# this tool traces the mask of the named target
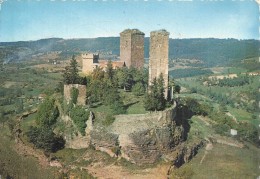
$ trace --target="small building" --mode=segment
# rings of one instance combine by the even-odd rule
[[[237,134],[237,130],[233,129],[232,130],[231,128],[230,133],[232,136],[236,136]]]

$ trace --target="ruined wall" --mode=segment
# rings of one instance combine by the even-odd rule
[[[144,64],[144,33],[136,29],[128,29],[120,33],[120,61],[124,61],[127,67],[131,67],[131,66],[135,68],[143,68]]]
[[[154,163],[164,154],[169,152],[178,144],[183,140],[182,135],[178,132],[180,127],[175,124],[174,120],[176,113],[176,106],[174,106],[164,111],[162,111],[144,114],[122,115],[117,115],[115,120],[113,124],[105,129],[103,128],[94,128],[91,132],[91,143],[97,150],[101,150],[107,153],[111,156],[115,156],[112,149],[120,148],[121,157],[125,158],[133,163],[140,164]]]
[[[67,102],[69,102],[71,99],[71,91],[73,87],[77,89],[78,89],[79,92],[77,100],[77,104],[80,105],[85,105],[86,101],[86,86],[84,85],[76,84],[72,84],[66,85],[65,83],[64,88],[64,97]]]
[[[82,61],[82,72],[86,74],[88,74],[92,72],[98,65],[98,63],[99,55],[97,54],[83,54],[81,55]]]
[[[164,80],[165,93],[165,97],[167,98],[168,80],[168,65],[169,45],[169,34],[167,31],[163,30],[158,30],[160,31],[154,31],[150,33],[150,52],[149,57],[150,55],[149,64],[149,84],[151,85],[152,82],[154,78],[158,78],[161,73],[162,73]]]

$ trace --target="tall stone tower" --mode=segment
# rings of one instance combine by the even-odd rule
[[[169,34],[170,33],[165,30],[160,30],[156,31],[152,31],[150,34],[150,50],[149,57],[150,55],[149,62],[149,84],[150,86],[154,78],[158,78],[162,72],[164,81],[165,93],[164,92],[165,98],[167,98],[168,90],[168,64],[169,44]]]
[[[130,67],[139,68],[143,68],[144,64],[144,36],[145,34],[137,29],[127,29],[120,33],[120,61],[126,62],[125,63],[127,67]]]

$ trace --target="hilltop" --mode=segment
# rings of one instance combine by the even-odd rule
[[[197,59],[202,61],[205,67],[224,66],[246,58],[259,57],[259,48],[260,42],[257,40],[248,40],[226,39],[219,39],[209,38],[201,39],[198,38],[194,39],[169,39],[169,59]],[[0,57],[6,61],[16,61],[28,59],[33,55],[41,53],[46,53],[52,51],[59,51],[63,57],[73,53],[88,52],[101,52],[105,54],[118,56],[120,52],[120,37],[100,37],[98,38],[67,39],[57,38],[42,39],[35,41],[2,42],[0,42],[0,49],[1,47]],[[149,37],[146,37],[144,41],[144,50],[145,58],[149,58]]]

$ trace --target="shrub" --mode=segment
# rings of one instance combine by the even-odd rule
[[[214,126],[215,132],[219,134],[223,135],[227,134],[230,130],[230,127],[226,124],[217,124],[215,125]]]
[[[145,89],[144,85],[140,82],[137,83],[132,87],[132,91],[134,95],[139,96],[144,95],[145,91]]]
[[[115,121],[115,117],[113,115],[109,114],[107,115],[106,116],[104,121],[102,121],[103,126],[104,125],[105,126],[109,126],[110,125]]]
[[[37,117],[36,115],[37,123],[38,125],[43,126],[49,127],[56,123],[56,121],[59,115],[59,111],[57,107],[56,105],[55,107],[55,100],[52,98],[46,98],[44,101],[38,108]]]
[[[88,120],[89,116],[89,111],[87,111],[81,106],[75,106],[75,107],[71,109],[71,111],[70,116],[74,123],[77,127],[79,131],[82,135],[85,135],[86,121]]]
[[[56,152],[56,151],[61,149],[64,148],[65,143],[64,139],[60,136],[57,136],[50,128],[44,127],[36,127],[30,126],[30,127],[27,133],[26,134],[29,139],[29,142],[31,142],[38,148],[44,149],[47,152]]]
[[[71,90],[71,95],[70,93],[71,97],[71,101],[73,104],[77,104],[77,100],[79,92],[80,91],[76,88],[74,86]]]

